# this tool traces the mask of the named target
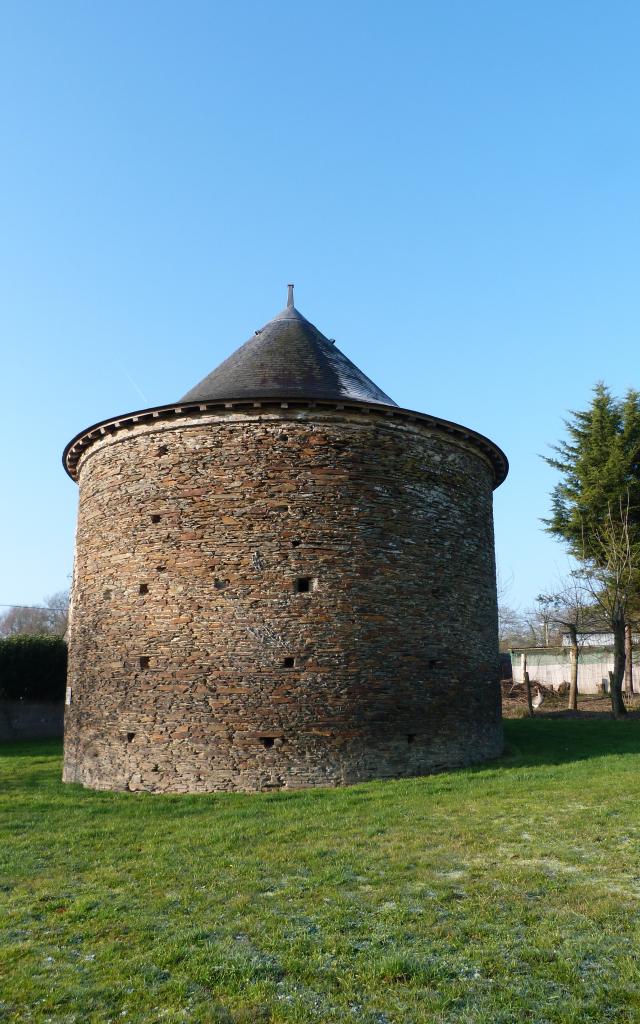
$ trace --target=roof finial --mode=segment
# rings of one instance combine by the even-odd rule
[[[294,308],[294,297],[293,295],[294,285],[290,283],[287,287],[288,287],[288,293],[287,308]]]

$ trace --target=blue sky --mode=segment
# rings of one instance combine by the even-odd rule
[[[585,407],[595,382],[603,378],[617,395],[640,383],[638,359],[640,198],[640,6],[630,2],[404,2],[293,4],[186,2],[8,2],[2,4],[0,42],[0,334],[3,356],[3,405],[0,603],[34,603],[66,585],[71,569],[77,490],[61,469],[60,452],[75,432],[103,417],[176,399],[285,305],[287,281],[295,281],[297,306],[401,405],[455,420],[488,435],[508,453],[512,471],[495,498],[497,557],[514,605],[528,605],[566,566],[563,549],[539,528],[557,475],[538,458],[561,434],[567,409]]]

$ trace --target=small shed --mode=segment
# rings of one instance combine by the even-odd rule
[[[570,648],[564,641],[562,646],[538,648],[534,647],[510,649],[514,683],[523,683],[524,654],[531,681],[558,689],[564,683],[568,684],[570,679]],[[578,689],[580,693],[589,694],[609,692],[609,672],[614,670],[613,643],[596,644],[589,642],[581,645],[578,664]],[[635,648],[633,654],[633,685],[636,692],[640,691],[640,648]]]

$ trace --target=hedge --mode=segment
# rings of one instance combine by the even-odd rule
[[[46,701],[54,702],[63,700],[66,686],[67,656],[67,645],[62,637],[51,635],[17,635],[0,639],[0,699]]]

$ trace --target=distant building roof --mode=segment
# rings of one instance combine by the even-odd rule
[[[614,640],[613,632],[609,629],[594,629],[592,630],[577,630],[577,642],[582,646],[600,647],[613,646]],[[571,642],[570,634],[567,632],[562,632],[562,642],[563,646],[570,646]]]
[[[183,396],[179,401],[210,401],[222,399],[265,398],[296,398],[355,401],[395,406],[395,402],[379,388],[326,337],[297,310],[293,303],[293,286],[289,285],[288,305],[243,345]]]

